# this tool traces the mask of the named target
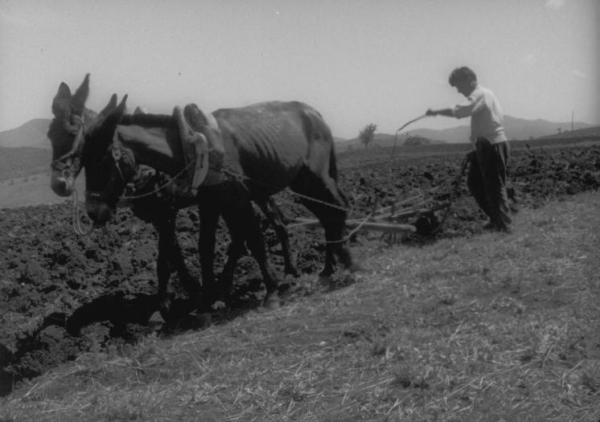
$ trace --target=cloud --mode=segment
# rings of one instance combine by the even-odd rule
[[[564,6],[566,1],[567,0],[546,0],[545,4],[545,8],[546,7],[553,10],[558,10]]]

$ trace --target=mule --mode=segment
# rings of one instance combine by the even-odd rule
[[[186,118],[213,148],[222,146],[225,161],[210,185],[200,185],[196,197],[201,220],[199,242],[203,285],[208,303],[226,299],[231,290],[233,271],[246,243],[260,267],[267,292],[266,303],[276,296],[277,284],[266,258],[264,240],[251,205],[252,200],[260,202],[288,187],[299,196],[301,201],[317,218],[324,228],[326,241],[325,264],[320,276],[329,277],[335,270],[336,255],[347,269],[357,270],[343,236],[345,226],[347,202],[337,183],[337,168],[332,134],[321,115],[311,107],[299,102],[266,102],[240,108],[220,109],[207,116],[193,104],[185,108]],[[135,172],[136,165],[142,164],[173,176],[178,175],[185,165],[176,120],[172,115],[123,115],[118,124],[114,123],[114,136],[99,139],[84,150],[84,164],[86,171],[86,207],[89,217],[98,225],[103,225],[111,218],[125,186]],[[222,273],[221,282],[216,285],[213,268],[216,227],[219,217],[223,217],[232,237],[228,260]]]
[[[83,152],[86,142],[93,143],[96,139],[110,137],[116,121],[120,118],[124,111],[117,106],[117,97],[113,96],[106,107],[99,113],[86,108],[85,104],[89,93],[89,73],[73,95],[66,82],[61,83],[52,104],[54,118],[49,127],[47,135],[52,145],[51,188],[57,195],[68,196],[73,193],[75,179],[82,169]],[[169,303],[166,293],[169,278],[172,272],[176,271],[186,291],[191,298],[199,294],[199,283],[188,272],[175,232],[175,222],[177,210],[190,205],[190,201],[183,200],[175,194],[163,191],[154,195],[151,188],[132,192],[133,196],[143,196],[128,202],[136,216],[152,223],[157,231],[158,237],[157,275],[159,288],[158,297],[164,317],[169,308]],[[283,222],[283,215],[270,197],[266,202],[257,203],[273,227],[282,245],[285,273],[297,276],[298,272],[291,254],[288,235]]]

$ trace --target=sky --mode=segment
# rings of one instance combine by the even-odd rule
[[[376,123],[378,132],[391,133],[408,121],[423,114],[427,108],[449,107],[466,100],[447,83],[451,69],[465,64],[475,71],[481,84],[495,92],[506,114],[520,118],[570,122],[572,113],[577,121],[600,124],[600,0],[148,0],[0,0],[0,131],[14,128],[33,118],[51,118],[51,103],[61,81],[76,90],[87,72],[91,74],[88,108],[100,111],[113,93],[129,95],[128,107],[142,106],[150,112],[170,113],[174,106],[193,102],[206,111],[270,100],[296,100],[306,102],[320,111],[337,137],[352,138],[368,123]],[[443,128],[467,123],[450,118],[432,117],[419,121],[414,127]]]

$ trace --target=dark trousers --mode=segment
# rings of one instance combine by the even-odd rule
[[[467,179],[468,188],[480,207],[489,218],[492,225],[498,229],[506,229],[511,222],[506,188],[507,168],[509,153],[509,147],[507,141],[493,144],[485,138],[478,138],[475,145],[475,151],[470,154],[470,164]]]

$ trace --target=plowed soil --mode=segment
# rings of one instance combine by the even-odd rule
[[[152,226],[134,217],[129,209],[121,209],[112,223],[83,237],[72,232],[71,206],[66,204],[0,210],[0,393],[7,394],[19,380],[36,376],[58,364],[86,352],[99,351],[107,347],[119,347],[149,332],[165,332],[154,298],[157,287],[155,272],[156,235]],[[452,199],[452,207],[441,229],[432,234],[417,234],[401,239],[409,248],[447,236],[471,236],[481,232],[485,219],[468,193],[463,180],[454,193],[452,182],[456,179],[466,148],[431,146],[398,149],[376,149],[339,154],[340,184],[351,203],[350,218],[361,218],[379,208],[418,194],[444,199]],[[598,189],[600,185],[600,145],[569,145],[529,148],[524,145],[513,149],[510,166],[510,179],[520,207],[536,207],[549,200],[562,199],[582,191]],[[302,277],[283,277],[281,249],[273,232],[264,222],[271,260],[282,279],[282,296],[284,301],[292,301],[299,295],[314,294],[352,281],[352,277],[340,273],[335,279],[335,285],[322,286],[314,283],[323,261],[323,238],[320,229],[296,229],[289,234]],[[259,305],[263,293],[257,266],[251,258],[244,257],[236,270],[236,298],[230,309],[215,316],[215,321],[222,321]],[[200,278],[196,244],[198,219],[196,209],[188,208],[178,214],[178,235],[190,270]],[[389,240],[376,233],[361,232],[352,241],[351,248],[367,254],[372,246]],[[283,193],[275,198],[288,217],[310,216],[290,193]],[[217,273],[222,265],[228,241],[226,230],[219,230]],[[173,275],[170,289],[176,297],[183,297],[177,278]],[[202,322],[197,318],[181,322],[180,329],[200,326]],[[426,224],[413,216],[406,222]]]

